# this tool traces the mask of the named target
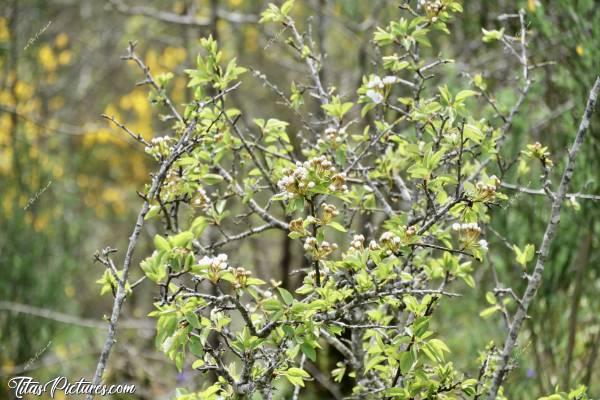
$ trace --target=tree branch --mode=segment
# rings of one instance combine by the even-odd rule
[[[508,362],[516,343],[523,322],[527,315],[527,311],[536,293],[542,282],[542,274],[544,270],[546,261],[560,221],[560,213],[563,201],[567,194],[567,190],[572,177],[575,164],[575,159],[580,149],[592,115],[600,88],[600,75],[596,80],[590,93],[574,143],[569,151],[567,163],[556,195],[552,204],[551,216],[546,228],[534,270],[522,299],[522,306],[517,309],[501,354],[500,359],[492,380],[492,384],[487,400],[495,400],[507,370]]]
[[[110,3],[118,12],[129,15],[138,15],[152,18],[159,21],[181,25],[208,28],[211,26],[211,18],[204,18],[191,15],[180,15],[172,12],[164,11],[142,6],[128,6],[121,0],[109,0]],[[258,17],[234,12],[229,12],[221,9],[217,9],[217,16],[221,19],[235,24],[247,23],[254,24],[258,22]]]

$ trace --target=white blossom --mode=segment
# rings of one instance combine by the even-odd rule
[[[370,89],[374,89],[378,88],[381,89],[384,87],[384,83],[380,77],[378,76],[374,76],[367,84],[367,88]]]
[[[398,80],[398,78],[390,75],[383,78],[382,82],[386,85],[390,85],[396,83]]]
[[[374,103],[379,104],[383,102],[384,98],[382,94],[374,90],[371,89],[366,92],[366,96],[370,98]]]
[[[205,256],[199,261],[199,265],[203,266],[207,266],[217,270],[224,270],[228,268],[228,263],[227,265],[228,257],[226,254],[220,254],[215,257],[211,257]]]

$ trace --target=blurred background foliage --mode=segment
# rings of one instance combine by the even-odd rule
[[[95,250],[108,246],[124,249],[140,202],[136,193],[148,180],[152,165],[141,148],[99,116],[105,112],[146,138],[163,135],[169,125],[161,121],[144,88],[135,85],[141,78],[138,70],[120,60],[129,40],[138,40],[138,50],[153,73],[173,72],[175,77],[168,88],[172,99],[180,105],[189,99],[184,70],[194,65],[200,37],[211,34],[219,40],[226,57],[238,57],[238,63],[253,70],[234,99],[246,119],[275,117],[291,122],[290,132],[301,128],[301,121],[260,77],[263,72],[277,88],[289,96],[291,82],[307,83],[306,70],[293,58],[275,29],[257,24],[259,13],[267,6],[263,0],[109,0],[6,0],[0,3],[0,371],[0,398],[9,398],[5,382],[12,375],[27,374],[43,379],[63,375],[73,378],[90,377],[105,334],[101,319],[110,309],[110,296],[99,297],[96,283],[103,269],[92,262]],[[595,0],[482,1],[465,3],[465,12],[451,25],[452,35],[434,46],[456,62],[447,66],[451,92],[463,88],[481,73],[481,80],[472,84],[482,85],[505,114],[520,94],[504,84],[507,79],[518,79],[519,71],[511,57],[500,57],[501,45],[481,42],[481,28],[499,29],[498,15],[523,9],[527,12],[530,64],[535,67],[535,80],[513,125],[504,155],[513,159],[526,145],[538,141],[548,146],[556,165],[554,179],[562,171],[565,148],[572,142],[590,85],[600,69],[600,8]],[[589,385],[592,398],[600,397],[600,375],[597,371],[600,340],[600,208],[597,202],[580,199],[565,209],[547,269],[518,352],[519,364],[507,382],[509,398],[526,399],[580,383]],[[546,197],[506,190],[511,196],[508,206],[495,209],[490,244],[496,254],[479,270],[477,288],[468,296],[446,303],[444,315],[436,321],[462,368],[473,370],[481,351],[492,339],[501,344],[505,330],[500,319],[478,317],[485,304],[485,293],[495,285],[489,263],[493,263],[504,286],[524,289],[523,270],[516,262],[512,244],[540,243],[550,206]],[[308,20],[316,44],[326,56],[322,78],[342,94],[356,91],[363,74],[373,72],[371,39],[373,30],[400,15],[401,0],[302,0],[294,8],[299,21]],[[204,384],[189,373],[177,374],[174,367],[152,348],[152,327],[143,321],[156,294],[142,284],[128,301],[124,317],[132,322],[121,330],[106,380],[137,383],[137,399],[169,398],[177,385],[194,389]],[[238,258],[254,266],[261,278],[282,280],[287,288],[296,285],[289,273],[303,263],[285,235],[267,235],[238,250]],[[596,112],[589,137],[580,156],[572,186],[573,192],[600,193],[597,180],[600,169],[599,117]],[[520,164],[509,172],[507,182],[539,189],[537,177],[541,172],[536,164]],[[304,398],[326,398],[327,394],[315,384]],[[147,242],[155,234],[151,225],[142,238]],[[142,245],[135,254],[140,260],[149,247]],[[37,307],[15,310],[15,304]]]

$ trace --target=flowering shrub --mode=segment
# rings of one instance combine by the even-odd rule
[[[504,398],[501,385],[512,364],[510,352],[532,296],[500,298],[506,291],[499,290],[487,297],[492,306],[481,315],[503,314],[509,325],[507,343],[483,349],[477,376],[470,376],[454,367],[451,350],[431,326],[440,303],[459,295],[448,288],[457,280],[474,288],[473,270],[480,268],[489,251],[486,237],[492,209],[508,198],[500,191],[504,164],[495,165],[521,98],[508,117],[496,118],[494,104],[479,103],[485,94],[482,83],[465,81],[463,90],[453,92],[434,74],[449,60],[422,58],[419,49],[431,46],[434,34],[448,34],[452,15],[463,9],[455,0],[421,1],[416,9],[404,4],[403,17],[376,31],[373,40],[378,50],[378,74],[366,75],[356,93],[342,93],[323,84],[319,74],[323,58],[292,17],[293,0],[278,6],[271,4],[263,14],[261,23],[282,25],[286,41],[306,65],[311,83],[305,87],[321,108],[318,123],[307,122],[297,149],[288,135],[288,123],[273,118],[253,120],[257,128],[239,123],[243,111],[230,107],[230,94],[237,89],[245,70],[233,59],[227,62],[212,37],[203,40],[196,68],[187,71],[194,98],[180,115],[163,90],[170,77],[155,78],[140,64],[152,89],[152,102],[165,106],[173,123],[172,135],[142,143],[160,167],[142,195],[145,202],[139,216],[123,271],[115,271],[107,257],[103,291],[116,293],[111,321],[113,335],[124,298],[136,287],[127,283],[130,256],[144,220],[153,219],[163,222],[164,232],[154,238],[155,251],[140,264],[146,278],[156,284],[158,297],[152,315],[157,321],[156,345],[181,369],[188,367],[215,377],[203,392],[189,393],[181,388],[178,399],[249,398],[256,394],[268,399],[293,391],[294,399],[310,379],[325,379],[334,397],[411,399],[440,398]],[[277,229],[301,243],[306,262],[300,287],[286,287],[256,278],[248,261],[242,267],[228,258],[240,247],[227,245],[256,236]],[[530,86],[524,32],[508,40],[506,31],[494,36],[487,31],[485,42],[501,41],[518,56],[524,67],[522,85]],[[309,103],[293,84],[288,105],[297,112],[309,116]],[[527,148],[522,155],[540,159],[546,169],[553,167],[546,148],[538,143]],[[543,266],[543,244],[536,269],[528,281],[534,294]],[[317,363],[320,353],[336,353],[336,366]],[[584,388],[550,398],[585,398]],[[111,344],[101,358],[96,378],[101,377]],[[128,58],[141,64],[131,45]],[[559,213],[564,193],[555,195]],[[522,12],[516,16],[525,30]],[[319,373],[306,372],[309,364]]]

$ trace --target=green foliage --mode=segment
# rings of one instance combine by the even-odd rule
[[[312,71],[316,96],[329,126],[315,146],[303,145],[300,151],[307,161],[297,161],[288,131],[290,123],[276,118],[254,118],[260,134],[249,140],[232,119],[243,113],[227,106],[228,92],[244,71],[233,58],[227,63],[213,38],[202,40],[205,55],[198,56],[196,69],[186,71],[195,95],[185,114],[188,124],[198,127],[192,130],[193,147],[174,161],[165,186],[172,199],[189,205],[196,217],[187,229],[154,238],[155,252],[141,263],[145,275],[162,289],[151,316],[157,318],[156,345],[182,370],[190,353],[193,359],[191,367],[199,371],[215,371],[220,381],[201,393],[179,395],[183,399],[239,396],[260,393],[265,397],[278,390],[282,377],[293,386],[303,388],[310,375],[303,368],[304,359],[317,363],[325,346],[334,348],[343,357],[331,374],[336,382],[350,380],[352,396],[403,399],[486,395],[497,363],[485,361],[478,379],[456,368],[450,358],[453,352],[430,324],[439,303],[447,300],[446,285],[458,279],[475,288],[474,270],[490,251],[482,233],[491,219],[490,208],[508,199],[499,190],[502,182],[485,167],[490,159],[497,157],[504,131],[492,119],[479,118],[470,106],[487,93],[482,76],[474,80],[476,89],[451,90],[443,83],[433,90],[424,89],[423,64],[415,55],[420,47],[433,47],[432,33],[450,34],[447,23],[463,8],[455,1],[427,2],[422,14],[393,21],[385,28],[378,28],[373,38],[382,53],[380,62],[392,75],[382,77],[372,74],[363,76],[355,98],[337,95],[335,88],[319,89],[318,56],[298,31],[291,13],[292,2],[267,7],[260,22],[277,22],[291,29],[288,41]],[[285,227],[292,242],[302,240],[304,253],[311,268],[295,292],[252,276],[244,267],[234,266],[225,252],[217,254],[200,243],[204,229],[211,225],[220,229],[231,223],[232,215],[224,209],[231,201],[227,192],[241,198],[241,202],[271,227]],[[417,197],[409,214],[396,214],[378,187],[400,180],[399,171],[406,171],[405,178]],[[366,243],[363,235],[350,235],[355,229],[345,212],[350,207],[363,216],[382,208],[385,216],[379,238]],[[511,298],[499,298],[500,291],[485,295],[490,306],[479,313],[484,319],[513,306]],[[174,138],[152,143],[148,151],[160,163],[175,153]],[[346,134],[355,103],[363,104],[360,116],[367,122],[362,134]],[[544,167],[552,166],[547,148],[532,144],[523,155],[540,159]],[[407,83],[414,72],[421,88],[411,96],[398,96],[396,88]],[[514,245],[517,263],[524,267],[534,256],[533,244],[522,250]],[[294,82],[289,106],[299,113],[307,106]],[[256,201],[267,193],[269,201],[281,204],[279,213],[261,208]],[[234,178],[225,170],[239,158],[252,161],[236,170]],[[504,30],[484,32],[484,41],[503,40]],[[152,217],[172,218],[163,207],[153,204]],[[176,126],[179,143],[185,142],[188,128]],[[486,360],[498,358],[495,347],[489,347]],[[343,239],[351,240],[350,246],[341,247]],[[155,151],[166,140],[167,146]],[[344,218],[337,218],[344,207]],[[226,235],[224,243],[234,240]]]
[[[0,219],[0,262],[6,270],[0,288],[2,299],[67,312],[81,310],[86,319],[106,312],[119,284],[125,285],[127,320],[150,314],[156,323],[155,347],[173,364],[170,369],[135,330],[119,326],[118,346],[128,352],[113,351],[107,381],[133,380],[153,396],[177,385],[180,399],[267,398],[361,398],[485,398],[498,365],[506,329],[530,276],[547,218],[548,201],[556,187],[591,81],[598,72],[600,14],[594,1],[468,2],[437,0],[380,3],[338,0],[310,2],[281,1],[265,6],[249,0],[218,2],[214,9],[185,2],[130,1],[65,8],[71,0],[33,5],[7,4],[8,16],[0,18],[0,117],[0,174],[4,199]],[[556,241],[522,334],[510,359],[500,398],[571,399],[593,398],[597,377],[593,353],[599,342],[597,315],[598,207],[575,194],[568,198]],[[67,371],[94,370],[75,348],[97,345],[91,329],[88,334],[2,309],[0,316],[1,373],[16,371],[53,337],[58,345],[51,356],[68,362]],[[570,192],[597,194],[597,146],[585,143]],[[140,197],[150,203],[126,283],[119,263],[131,232],[129,213],[137,212]],[[148,69],[127,71],[113,52],[129,38],[140,38],[139,59]],[[120,250],[112,264],[91,264],[89,255],[109,242]],[[528,78],[523,77],[519,7],[524,9]],[[172,156],[156,196],[149,198],[150,181]],[[27,211],[24,203],[51,178],[55,184]],[[50,20],[49,29],[22,51],[24,41]],[[118,124],[109,130],[95,119],[102,110]],[[65,352],[58,343],[73,338],[73,352]],[[143,349],[143,357],[131,357],[131,345]],[[148,95],[133,82],[150,87]],[[60,12],[70,24],[53,18]],[[179,142],[189,146],[178,155]]]
[[[472,263],[452,254],[452,248],[480,260],[487,250],[487,243],[480,238],[479,222],[488,219],[486,204],[503,198],[497,191],[499,180],[487,177],[475,185],[463,181],[452,199],[452,193],[463,177],[447,159],[457,152],[464,169],[474,168],[474,153],[462,154],[462,147],[481,149],[479,156],[493,155],[495,136],[482,133],[494,130],[486,122],[473,119],[464,103],[479,92],[464,89],[453,96],[445,86],[440,88],[441,102],[434,98],[400,99],[406,105],[405,119],[419,128],[420,141],[394,132],[394,126],[383,119],[376,122],[377,131],[385,133],[402,165],[387,164],[386,155],[375,161],[370,180],[393,176],[398,168],[407,168],[408,180],[421,183],[429,196],[447,209],[456,221],[452,226],[457,235],[453,239],[444,220],[421,209],[431,221],[425,229],[393,216],[385,225],[388,230],[365,248],[363,236],[354,236],[351,247],[340,253],[334,236],[348,233],[349,225],[335,220],[339,213],[337,205],[325,203],[325,199],[367,210],[372,207],[365,203],[364,188],[348,186],[346,172],[357,165],[362,136],[340,147],[338,140],[320,141],[319,149],[303,149],[309,161],[292,163],[284,161],[289,151],[288,123],[277,119],[255,119],[268,152],[261,154],[280,191],[270,198],[282,202],[287,216],[295,216],[289,226],[291,240],[304,239],[304,250],[316,269],[307,275],[295,295],[279,286],[277,293],[258,288],[266,284],[241,267],[232,267],[226,255],[206,256],[197,262],[194,253],[194,227],[169,237],[154,236],[155,252],[141,264],[146,276],[166,289],[151,315],[158,318],[156,344],[181,370],[188,348],[198,359],[191,364],[198,370],[216,369],[226,385],[208,388],[210,396],[223,388],[240,394],[256,391],[271,391],[274,377],[283,376],[293,385],[303,387],[309,374],[295,365],[299,353],[314,362],[318,359],[324,333],[334,339],[355,326],[337,314],[345,307],[353,311],[365,327],[360,335],[363,351],[352,346],[353,357],[340,364],[333,373],[337,381],[348,378],[356,382],[352,391],[356,395],[366,394],[374,389],[360,382],[367,378],[387,383],[386,395],[398,399],[455,391],[473,394],[477,392],[477,381],[468,378],[445,359],[451,349],[429,329],[432,312],[441,295],[436,291],[421,296],[414,285],[420,272],[427,281],[461,279],[473,287]],[[431,45],[427,35],[433,30],[445,31],[450,12],[461,10],[456,2],[445,2],[436,13],[392,23],[387,30],[379,29],[374,40],[384,48],[396,42],[409,52],[418,45]],[[202,42],[207,54],[198,58],[196,70],[186,70],[198,102],[206,103],[204,87],[225,91],[243,71],[232,61],[222,70],[222,55],[211,38]],[[213,170],[230,156],[231,146],[219,147],[206,131],[199,131],[197,148],[174,165],[180,166],[178,177],[170,185],[182,187],[197,178],[206,185],[224,185],[223,179],[206,180],[209,175],[195,172]],[[363,86],[358,90],[359,102],[367,102],[362,115],[383,106],[400,80],[394,76],[382,78],[375,75],[363,78]],[[334,94],[321,107],[339,127],[355,105]],[[220,124],[220,116],[233,110],[212,110],[207,127],[218,126],[220,140],[245,145],[249,156],[256,157],[237,132],[240,142],[231,134],[232,125]],[[220,294],[211,295],[187,289],[173,279],[188,273],[195,282],[210,282]],[[207,339],[217,333],[241,363],[224,366],[221,354]],[[272,5],[263,14],[263,22],[291,22],[289,2],[280,8]],[[205,205],[200,223],[224,224],[229,217],[217,206],[218,217]],[[426,234],[450,247],[438,255],[426,246],[417,251]],[[422,271],[402,268],[407,253],[426,266]],[[397,313],[409,313],[411,320],[403,330],[393,324]],[[268,179],[257,160],[255,168],[247,171],[251,180]],[[383,62],[396,73],[410,66],[388,57]],[[232,310],[240,314],[244,322],[243,327],[232,326]],[[340,127],[327,130],[332,139],[345,132]],[[359,299],[369,299],[367,308],[354,303]],[[201,116],[202,110],[185,113],[190,118]],[[245,192],[244,202],[256,195]],[[161,209],[154,207],[153,217],[160,215]],[[299,110],[303,104],[296,99],[294,107]],[[303,47],[299,46],[302,59],[306,57]],[[331,149],[336,150],[332,159],[329,155]]]

